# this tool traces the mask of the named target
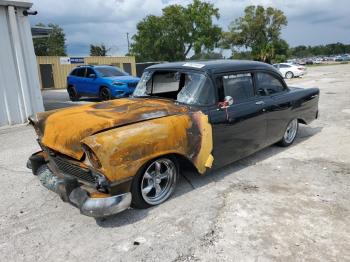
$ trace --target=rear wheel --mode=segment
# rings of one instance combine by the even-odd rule
[[[294,141],[296,137],[298,130],[298,121],[297,119],[293,119],[288,125],[285,131],[284,135],[282,139],[278,144],[279,145],[285,147],[286,147],[292,144]]]
[[[78,101],[80,97],[76,90],[74,86],[69,86],[67,89],[68,94],[71,101]]]
[[[111,94],[110,90],[107,87],[103,87],[100,89],[99,96],[102,101],[106,101],[111,99]]]
[[[163,157],[151,161],[142,168],[140,170],[134,179],[131,192],[132,194],[132,206],[136,208],[145,208],[157,205],[162,203],[168,199],[174,191],[176,186],[179,174],[179,170],[177,162],[175,158],[171,157]]]
[[[289,71],[285,74],[285,78],[288,79],[290,79],[294,77],[294,76],[293,72]]]

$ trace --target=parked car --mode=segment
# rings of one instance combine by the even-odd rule
[[[344,60],[342,56],[336,56],[335,58],[334,56],[334,61],[339,62],[345,61]]]
[[[72,70],[67,79],[67,91],[71,100],[76,101],[82,96],[97,97],[103,100],[108,100],[114,98],[126,97],[132,94],[140,78],[131,76],[117,67],[102,65],[95,66],[89,65],[85,66],[80,66]]]
[[[318,117],[319,88],[304,89],[295,87],[288,87],[279,73],[273,66],[261,62],[233,60],[218,60],[201,62],[182,62],[154,65],[146,69],[132,97],[37,114],[30,118],[30,122],[35,128],[41,150],[30,157],[28,165],[44,186],[60,195],[63,200],[71,203],[79,208],[82,214],[95,217],[105,216],[117,213],[129,207],[144,208],[160,204],[169,198],[173,193],[180,174],[186,166],[191,167],[199,174],[204,174],[208,169],[220,167],[247,156],[270,145],[277,143],[281,146],[290,146],[296,138],[299,124],[307,124]]]
[[[313,65],[314,63],[312,59],[307,59],[305,63],[307,64],[305,65]]]
[[[306,67],[302,66],[302,65],[287,63],[277,63],[279,64],[274,64],[273,66],[278,69],[282,76],[288,79],[290,79],[294,77],[299,77],[305,75],[307,72]]]
[[[298,61],[297,64],[302,65],[302,66],[306,65],[306,60],[302,59]]]
[[[314,59],[313,62],[315,64],[321,64],[322,63],[322,59],[318,58],[316,59]]]

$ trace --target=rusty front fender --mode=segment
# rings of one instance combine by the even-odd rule
[[[190,113],[170,116],[154,119],[120,127],[90,136],[82,140],[82,143],[88,146],[96,154],[100,161],[102,166],[100,171],[111,181],[118,181],[135,175],[140,168],[146,163],[152,159],[169,154],[178,154],[185,157],[190,160],[197,169],[199,173],[203,174],[207,168],[211,167],[213,160],[212,153],[212,131],[211,126],[208,122],[208,117],[201,112]]]

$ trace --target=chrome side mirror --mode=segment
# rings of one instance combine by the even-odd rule
[[[230,96],[226,96],[225,95],[224,102],[226,105],[227,106],[231,106],[233,103],[234,102],[232,97]]]
[[[218,105],[220,109],[224,109],[232,105],[233,103],[233,98],[231,96],[227,96],[225,97],[223,102],[218,102],[220,103]]]

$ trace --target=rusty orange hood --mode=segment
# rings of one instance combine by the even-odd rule
[[[134,98],[126,98],[111,101],[74,107],[68,109],[58,110],[50,112],[46,112],[37,114],[34,125],[41,138],[41,143],[45,146],[61,153],[77,159],[81,159],[83,152],[80,141],[89,136],[105,130],[146,120],[189,112],[187,106],[178,105],[171,101],[162,99]]]

